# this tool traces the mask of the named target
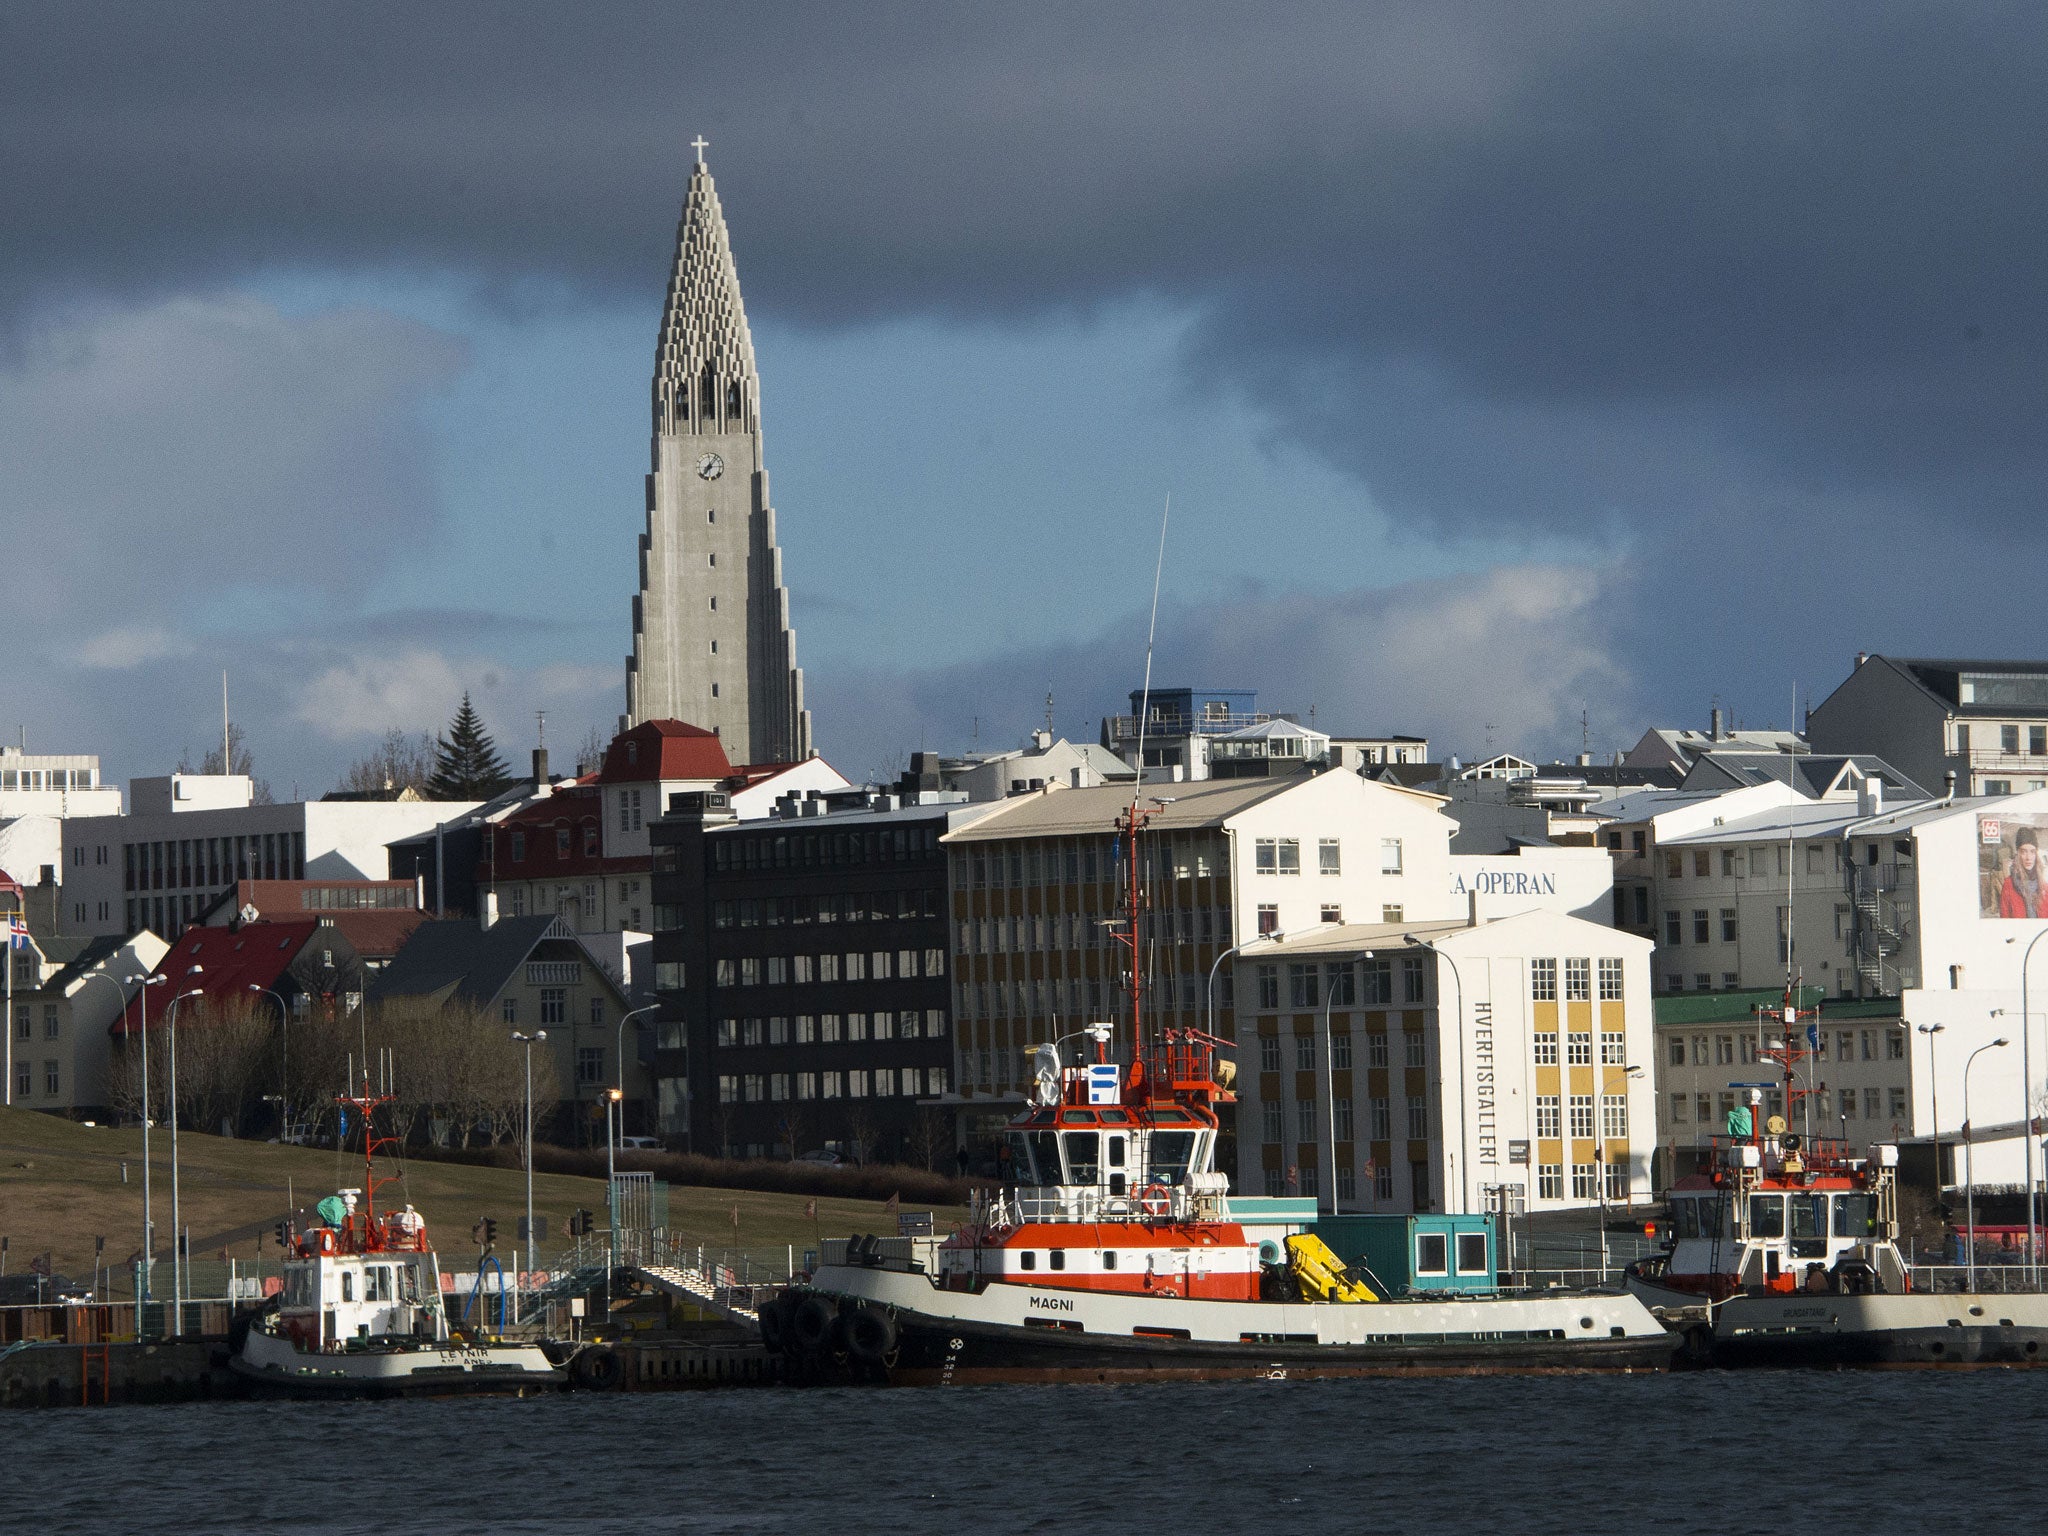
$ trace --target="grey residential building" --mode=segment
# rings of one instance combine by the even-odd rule
[[[1954,793],[1967,796],[2009,794],[2048,787],[2048,661],[1911,658],[1863,653],[1849,677],[1808,714],[1808,732],[1814,751],[1875,753],[1930,790],[1946,789],[1946,774],[1955,773]]]

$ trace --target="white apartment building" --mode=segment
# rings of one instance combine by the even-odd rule
[[[1567,1209],[1648,1195],[1655,1122],[1650,1055],[1653,1037],[1648,942],[1557,911],[1532,910],[1491,921],[1350,925],[1248,948],[1235,959],[1238,1036],[1237,1188],[1269,1195],[1316,1195],[1325,1210],[1390,1212]]]
[[[98,756],[29,754],[19,747],[0,746],[0,873],[27,887],[40,883],[43,869],[55,870],[62,859],[61,821],[70,816],[118,814],[122,807],[120,790],[100,784]]]
[[[93,936],[130,934],[145,928],[173,941],[219,894],[239,880],[381,880],[390,877],[388,843],[470,815],[477,802],[387,802],[321,801],[263,805],[251,804],[250,781],[244,776],[176,775],[131,781],[130,814],[67,818],[62,825],[62,915],[66,931]]]
[[[2025,876],[2026,848],[2048,845],[2048,790],[1884,807],[1869,790],[1858,805],[1802,802],[1715,821],[1661,838],[1659,987],[1663,993],[1783,989],[1788,967],[1823,999],[1809,1086],[1826,1086],[1831,1132],[1943,1139],[1944,1178],[1962,1176],[1951,1148],[1965,1117],[1974,1123],[1978,1182],[2017,1182],[2024,1169],[2019,1127],[2048,1110],[2048,1033],[2043,1028],[2048,968],[2022,974],[2030,945],[2048,930],[2048,906]],[[1673,1075],[1660,1085],[1660,1135],[1677,1144],[1700,1136],[1698,1095],[1710,1093],[1718,1116],[1729,1052],[1740,1077],[1755,1046],[1739,1028],[1696,1028],[1675,1009],[1659,1057]],[[1687,1075],[1681,1082],[1673,1035],[1686,1035]],[[1694,1062],[1695,1035],[1715,1054],[1712,1062]],[[1985,1054],[1965,1085],[1963,1073],[1980,1046]],[[1709,990],[1676,981],[1728,978]],[[1720,1013],[1742,1017],[1724,998]]]
[[[1599,850],[1546,849],[1465,859],[1450,853],[1453,828],[1439,797],[1334,771],[1146,786],[1143,804],[1155,812],[1142,835],[1148,1018],[1202,1026],[1212,1013],[1217,1034],[1234,1039],[1243,1005],[1225,960],[1233,948],[1275,936],[1357,925],[1484,919],[1531,911],[1603,910],[1610,864]],[[1012,797],[976,823],[948,834],[955,993],[955,1081],[973,1136],[1001,1121],[1028,1081],[1026,1049],[1092,1022],[1127,1018],[1125,952],[1109,929],[1118,912],[1123,869],[1116,821],[1132,802],[1130,787],[1105,786]]]

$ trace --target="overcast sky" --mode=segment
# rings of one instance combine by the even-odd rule
[[[261,768],[280,792],[320,793],[383,728],[440,729],[469,688],[509,753],[524,758],[538,709],[562,752],[621,710],[655,331],[692,136],[707,137],[760,356],[768,464],[820,748],[849,775],[888,770],[908,749],[1010,745],[1044,717],[1082,737],[1139,681],[1159,512],[1174,498],[1155,681],[1240,686],[1337,730],[1427,732],[1445,752],[1613,750],[1651,724],[1702,724],[1713,699],[1760,725],[1840,682],[1855,651],[2042,656],[2043,632],[2045,27],[2039,6],[1541,4],[776,5],[187,4],[13,5],[0,27],[0,573],[7,628],[0,725],[38,750],[100,751],[109,775],[162,772],[213,738],[222,667]]]

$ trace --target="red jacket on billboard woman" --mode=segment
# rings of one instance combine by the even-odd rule
[[[2048,918],[2048,883],[2044,881],[2039,859],[2037,835],[2033,828],[2021,828],[2016,835],[2014,857],[2000,891],[1999,904],[2000,917],[2008,919]]]

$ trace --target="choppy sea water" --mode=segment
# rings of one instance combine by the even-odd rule
[[[280,1532],[820,1532],[1304,1533],[1727,1533],[1767,1528],[1849,1532],[2036,1531],[2048,1524],[2048,1373],[1757,1373],[1650,1376],[896,1390],[774,1390],[373,1404],[229,1404],[11,1412],[3,1419],[9,1475],[0,1478],[0,1531]]]

